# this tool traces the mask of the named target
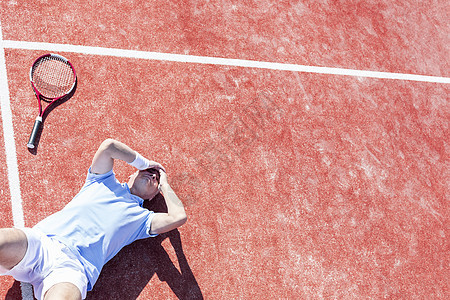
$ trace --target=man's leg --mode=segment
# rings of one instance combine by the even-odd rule
[[[28,245],[27,237],[23,231],[18,229],[12,228],[6,229],[0,229],[0,265],[4,270],[3,271],[12,269],[15,266],[22,260],[26,253]]]
[[[80,291],[74,284],[70,283],[67,283],[63,282],[65,283],[60,283],[56,284],[49,289],[46,293],[44,297],[44,300],[58,300],[62,299],[69,300],[81,300],[82,296]]]

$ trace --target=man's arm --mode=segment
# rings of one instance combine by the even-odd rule
[[[168,182],[166,173],[162,170],[160,170],[160,182],[161,192],[165,200],[167,208],[168,213],[155,213],[151,225],[151,234],[161,234],[170,231],[179,227],[183,225],[187,220],[187,216],[183,204],[170,186]]]
[[[120,159],[127,162],[127,163],[131,163],[136,157],[136,152],[130,148],[126,145],[122,143],[112,139],[108,139],[103,141],[99,148],[94,156],[91,167],[91,172],[97,174],[104,174],[113,169],[114,159]]]
[[[139,154],[128,146],[120,142],[113,139],[105,139],[100,146],[94,156],[91,167],[91,172],[97,174],[104,174],[112,170],[115,159],[119,159],[128,163],[141,170],[151,167],[154,167],[158,169],[162,168],[162,166],[156,162],[150,161],[144,158]]]

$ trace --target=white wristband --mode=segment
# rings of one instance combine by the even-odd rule
[[[137,152],[136,153],[136,157],[134,161],[128,164],[140,170],[144,170],[148,168],[150,164],[150,162],[149,160],[145,158]]]

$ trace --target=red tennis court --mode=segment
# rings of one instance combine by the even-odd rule
[[[126,246],[104,269],[89,299],[447,299],[449,270],[448,218],[449,62],[448,9],[445,1],[299,1],[120,1],[10,1],[0,3],[0,50],[4,52],[4,61],[0,60],[1,101],[0,138],[0,226],[32,225],[64,207],[81,188],[92,158],[100,143],[107,138],[117,139],[165,166],[172,186],[186,206],[189,221],[177,231]],[[38,109],[28,78],[29,67],[38,56],[52,51],[70,59],[78,74],[78,86],[74,97],[49,113],[36,154],[29,153],[26,144]],[[32,299],[29,288],[8,277],[0,277],[0,299]],[[114,168],[119,180],[125,181],[134,168],[118,162]],[[162,210],[157,200],[148,209]]]

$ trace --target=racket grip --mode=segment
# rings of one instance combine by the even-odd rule
[[[35,121],[27,146],[28,148],[33,149],[37,146],[36,145],[37,138],[39,135],[40,130],[42,125],[42,117],[38,116]]]

